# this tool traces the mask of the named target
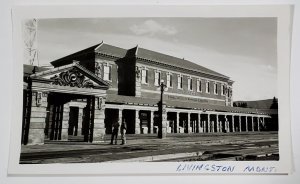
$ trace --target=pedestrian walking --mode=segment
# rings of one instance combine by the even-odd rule
[[[123,122],[122,123],[120,129],[121,133],[121,137],[122,141],[121,145],[127,144],[126,143],[126,134],[127,126],[125,121]]]
[[[117,144],[117,140],[119,128],[120,125],[119,122],[115,122],[112,126],[113,130],[112,129],[111,143],[109,144],[113,144],[114,141],[116,145]]]

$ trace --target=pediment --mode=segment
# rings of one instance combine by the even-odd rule
[[[67,65],[51,69],[33,74],[30,76],[33,81],[38,81],[54,85],[65,86],[81,88],[101,88],[108,89],[109,87],[109,83],[100,78],[84,67],[80,65],[79,64],[78,62],[74,62],[74,63]]]

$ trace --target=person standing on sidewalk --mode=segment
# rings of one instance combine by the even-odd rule
[[[111,143],[109,144],[113,144],[113,143],[115,139],[115,144],[117,144],[117,140],[119,128],[120,125],[119,122],[115,121],[117,122],[114,122],[112,126],[113,130],[112,129]]]
[[[123,122],[122,123],[120,129],[121,133],[121,137],[122,141],[121,145],[127,144],[126,143],[126,134],[127,126],[125,121]]]

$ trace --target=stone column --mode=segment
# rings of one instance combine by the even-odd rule
[[[235,126],[234,119],[234,115],[231,116],[232,120],[232,132],[235,132]]]
[[[45,138],[44,132],[46,117],[47,111],[46,113],[47,103],[47,95],[46,93],[38,92],[32,92],[31,112],[29,129],[28,136],[28,140],[27,144],[31,145],[40,144],[44,144],[44,136]]]
[[[69,103],[67,103],[63,105],[63,116],[62,123],[61,136],[61,140],[67,141],[68,139],[68,134],[69,122],[69,118],[70,108]]]
[[[153,134],[153,132],[154,126],[153,128],[154,122],[154,112],[152,109],[150,112],[150,128],[149,126],[150,130],[150,133]]]
[[[118,135],[122,135],[121,134],[120,128],[123,120],[123,109],[119,109],[118,112],[118,122],[120,126],[119,127]]]
[[[257,117],[257,127],[258,125],[257,130],[258,131],[260,131],[260,117]]]
[[[198,133],[203,132],[203,128],[202,130],[203,126],[202,127],[201,129],[201,115],[199,112],[198,117],[198,123],[197,121],[198,126],[197,124],[198,129]]]
[[[176,112],[176,126],[177,124],[176,128],[177,126],[176,130],[177,128],[177,133],[180,133],[179,126],[179,119],[180,121],[179,116],[179,112]]]
[[[105,117],[105,97],[96,97],[95,99],[95,103],[94,120],[93,138],[93,142],[102,142],[104,141],[105,131],[105,121],[104,123]]]
[[[241,116],[239,116],[239,132],[241,132],[242,131],[241,126]]]
[[[246,132],[248,132],[248,120],[246,119],[248,119],[246,115],[245,117],[246,121]]]
[[[230,132],[230,129],[229,122],[226,118],[225,122],[226,126],[226,133]]]
[[[216,118],[217,128],[217,132],[220,132],[220,127],[219,116],[220,115],[216,114]]]
[[[82,119],[83,115],[83,108],[81,107],[79,107],[78,120],[78,121],[77,136],[81,136],[82,134],[82,125],[83,117]]]
[[[226,132],[226,133],[230,132],[229,122],[227,118],[227,115],[224,115],[225,120]]]
[[[191,133],[190,126],[190,112],[188,112],[187,126],[187,133]]]
[[[207,127],[208,125],[208,132],[211,132],[211,125],[210,118],[210,114],[206,114],[208,115]]]
[[[252,117],[252,130],[254,133],[254,119],[252,115],[251,119]]]
[[[140,121],[139,114],[139,110],[136,110],[135,113],[135,134],[140,134]]]

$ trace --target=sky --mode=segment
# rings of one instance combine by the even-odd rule
[[[102,42],[126,49],[132,48],[137,46],[188,60],[228,76],[234,81],[233,88],[233,100],[253,100],[270,99],[277,95],[277,18],[198,18],[106,18],[74,19],[39,19],[37,26],[37,44],[39,65],[48,65],[52,61],[80,50]]]

